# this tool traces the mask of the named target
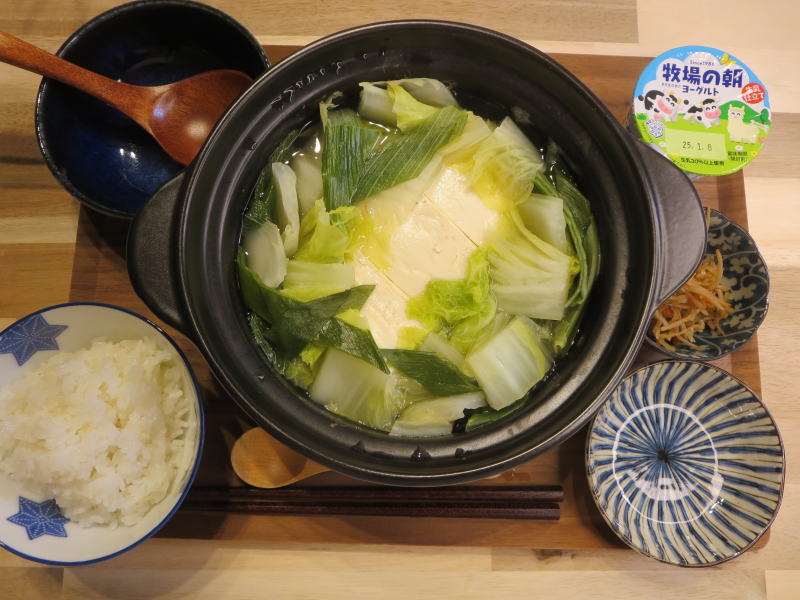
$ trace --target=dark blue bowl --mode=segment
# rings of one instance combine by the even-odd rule
[[[258,42],[243,26],[227,15],[209,6],[185,0],[145,0],[119,6],[95,17],[70,36],[56,55],[97,73],[132,84],[152,86],[174,82],[209,70],[236,69],[256,78],[269,67],[269,61]],[[58,82],[44,78],[39,90],[36,108],[36,128],[41,151],[50,170],[65,188],[86,205],[102,213],[130,219],[162,184],[177,174],[184,167],[167,155],[145,131],[130,119],[101,101]]]

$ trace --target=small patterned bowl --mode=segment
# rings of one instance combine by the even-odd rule
[[[35,367],[59,350],[72,351],[87,347],[97,338],[112,340],[152,338],[160,346],[173,353],[177,363],[184,366],[185,390],[191,395],[197,426],[178,470],[178,477],[162,500],[147,512],[142,521],[131,527],[81,526],[68,521],[61,513],[54,499],[40,496],[9,476],[0,473],[0,546],[22,557],[48,564],[65,566],[87,564],[111,558],[134,547],[154,534],[171,518],[183,500],[196,474],[202,452],[203,432],[203,416],[200,387],[185,356],[173,341],[157,326],[143,317],[126,309],[110,305],[90,303],[72,303],[49,307],[22,318],[0,333],[0,387],[20,376],[27,369]]]
[[[714,254],[718,248],[723,256],[723,283],[731,288],[730,302],[735,311],[721,322],[722,334],[708,329],[695,335],[696,349],[684,344],[678,345],[674,351],[663,347],[654,340],[648,329],[646,341],[660,353],[679,359],[713,361],[736,350],[748,342],[763,322],[768,309],[769,279],[766,263],[759,252],[753,239],[745,230],[718,211],[710,209],[710,224],[708,232],[706,254]]]
[[[784,482],[784,452],[777,426],[758,397],[739,380],[715,366],[687,361],[663,361],[640,368],[625,379],[594,418],[587,440],[587,472],[591,492],[605,520],[625,543],[643,554],[663,562],[690,567],[711,566],[736,557],[755,544],[774,520],[781,501]]]
[[[56,53],[60,57],[109,78],[137,85],[153,86],[174,82],[213,69],[236,69],[256,78],[270,66],[266,55],[256,39],[239,23],[225,13],[205,4],[184,0],[150,0],[127,3],[113,8],[93,18],[70,36]],[[131,218],[157,189],[183,169],[139,125],[101,101],[56,81],[44,78],[36,102],[36,130],[43,157],[54,176],[66,189],[86,206],[112,217]]]

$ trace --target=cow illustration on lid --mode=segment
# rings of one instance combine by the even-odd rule
[[[649,118],[657,120],[673,121],[677,120],[679,101],[674,93],[665,94],[663,91],[653,89],[638,97],[639,101],[642,102]]]
[[[696,104],[687,109],[684,115],[684,119],[702,124],[705,128],[709,128],[713,125],[719,125],[721,112],[716,99],[712,98],[706,98],[700,104]],[[689,104],[688,99],[683,102]]]

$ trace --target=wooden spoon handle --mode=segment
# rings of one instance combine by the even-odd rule
[[[122,83],[87,70],[5,32],[0,31],[0,61],[4,62],[41,75],[55,79],[98,98],[120,110],[148,129],[147,121],[142,123],[135,109],[131,110],[133,103],[139,104],[147,100],[152,93],[149,88]]]

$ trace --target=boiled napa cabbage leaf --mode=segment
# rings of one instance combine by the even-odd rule
[[[437,107],[453,106],[457,107],[458,103],[451,91],[444,83],[439,80],[431,78],[407,78],[386,83],[392,83],[399,84],[417,100],[426,104]]]
[[[497,306],[495,299],[491,292],[489,270],[490,266],[487,249],[476,249],[469,258],[466,277],[458,280],[430,280],[421,295],[410,299],[407,304],[407,313],[409,317],[418,320],[430,331],[443,334],[459,352],[466,353],[481,333],[493,321]]]
[[[321,199],[323,195],[323,189],[321,165],[321,158],[313,154],[297,154],[291,159],[289,164],[296,176],[296,188],[300,212],[303,216],[310,211],[316,200]]]
[[[445,164],[450,165],[464,162],[471,158],[481,143],[492,133],[493,129],[489,122],[469,111],[468,116],[462,135],[441,149],[440,154]]]
[[[390,127],[397,127],[397,121],[392,101],[386,88],[372,82],[360,82],[361,91],[359,97],[358,113],[364,119]]]
[[[398,329],[397,338],[397,348],[412,350],[420,349],[420,346],[429,334],[428,330],[420,327],[412,326],[403,326]]]
[[[265,285],[274,288],[278,287],[283,281],[286,275],[287,263],[283,242],[278,228],[274,223],[267,221],[245,234],[243,246],[246,256],[247,264],[260,278]]]
[[[272,164],[278,162],[285,162],[290,158],[293,145],[299,136],[299,130],[293,130],[281,141],[269,157],[269,161],[260,173],[253,190],[245,218],[250,224],[257,225],[270,221],[275,222],[275,207],[277,203],[277,190],[272,175]]]
[[[299,246],[294,258],[301,261],[321,263],[342,263],[345,259],[345,254],[350,244],[350,236],[345,226],[331,224],[331,218],[325,209],[323,201],[319,199],[313,205],[309,212],[303,217],[300,226]]]
[[[511,118],[506,117],[496,129],[479,144],[469,167],[470,183],[481,198],[489,207],[501,212],[507,210],[528,197],[532,192],[536,175],[541,170],[543,165],[540,152],[514,122]]]
[[[293,259],[288,262],[284,285],[286,289],[310,287],[332,288],[341,291],[351,288],[355,285],[355,276],[353,264],[323,263],[308,262]]]
[[[429,332],[425,337],[421,344],[419,345],[419,349],[426,352],[433,352],[447,359],[455,365],[460,367],[464,360],[464,355],[460,352],[450,343],[444,337],[433,332]]]
[[[413,103],[426,105],[435,108],[450,106],[457,107],[458,103],[449,88],[442,82],[434,79],[424,78],[414,78],[381,82],[363,82],[358,85],[362,88],[359,97],[358,113],[364,119],[390,127],[400,127],[404,132],[407,128],[400,124],[398,113],[403,113],[408,117],[409,111],[405,108],[406,102],[409,98]],[[402,97],[398,106],[396,91],[399,87]]]
[[[563,317],[571,281],[578,267],[575,260],[539,238],[525,227],[516,211],[512,210],[509,218],[488,243],[488,257],[491,268],[492,290],[497,299],[498,307],[512,314],[544,319],[559,320]]]
[[[339,350],[332,348],[327,350],[322,360],[315,378],[308,390],[311,398],[333,412],[376,429],[389,430],[399,411],[401,406],[397,399],[385,393],[389,375],[376,367]]]
[[[485,395],[480,391],[465,394],[420,401],[404,409],[391,428],[390,435],[408,437],[431,437],[450,434],[453,426],[452,422],[464,417],[464,411],[478,409],[486,405]]]
[[[552,355],[545,340],[540,335],[540,331],[531,320],[524,317],[517,317],[490,339],[467,356],[466,361],[485,394],[488,404],[495,410],[502,409],[523,397],[533,385],[542,379],[552,365]]]
[[[556,144],[551,139],[547,146],[545,156],[545,170],[536,176],[536,189],[548,195],[556,195],[562,198],[564,203],[564,212],[568,237],[579,266],[578,276],[573,283],[563,318],[553,328],[553,345],[556,353],[563,353],[572,344],[592,286],[598,274],[600,258],[599,239],[588,199],[580,192],[569,174]]]
[[[272,179],[277,190],[276,217],[276,222],[280,230],[286,256],[289,257],[293,256],[297,249],[299,240],[300,224],[299,209],[296,190],[296,176],[288,165],[281,163],[272,163]]]
[[[387,91],[392,103],[392,110],[395,115],[396,126],[405,133],[412,130],[439,110],[438,108],[421,102],[404,89],[402,85],[390,81],[387,85]]]
[[[570,253],[570,248],[567,239],[564,203],[560,197],[537,194],[533,194],[516,206],[518,210],[522,221],[527,228],[538,237],[564,253]]]

